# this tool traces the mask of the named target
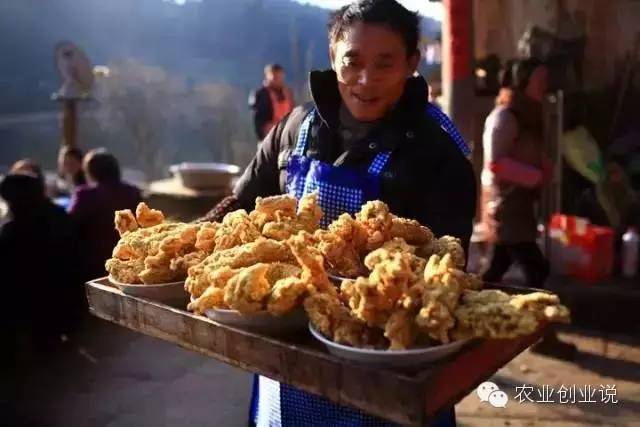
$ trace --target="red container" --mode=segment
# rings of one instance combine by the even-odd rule
[[[571,252],[572,256],[566,258],[566,266],[565,271],[571,276],[583,282],[591,284],[603,282],[610,277],[613,266],[614,233],[611,228],[592,225],[587,219],[555,213],[551,219],[549,225],[550,232],[554,231],[555,236],[559,235],[558,231],[561,231],[564,248],[567,252]]]

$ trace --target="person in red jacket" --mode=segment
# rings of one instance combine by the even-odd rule
[[[294,102],[292,92],[285,84],[285,73],[283,67],[278,64],[268,64],[264,70],[264,74],[265,78],[262,86],[250,95],[249,104],[254,113],[254,126],[256,135],[258,140],[262,141],[272,128],[278,123],[294,108]]]

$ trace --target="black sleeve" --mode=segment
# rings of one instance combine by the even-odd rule
[[[264,125],[272,119],[273,113],[269,95],[266,89],[260,88],[252,93],[249,98],[249,105],[253,112],[254,131],[259,140],[263,140],[265,137],[263,130]]]
[[[461,239],[464,248],[467,253],[472,232],[477,200],[477,191],[475,175],[471,163],[460,152],[447,156],[446,161],[440,162],[436,172],[430,175],[437,178],[425,186],[425,192],[420,191],[417,195],[415,218],[421,223],[430,227],[437,237],[448,235]],[[451,141],[451,148],[457,149]]]
[[[234,188],[234,194],[238,201],[240,208],[252,210],[254,206],[256,197],[262,197],[280,194],[279,177],[278,159],[283,131],[288,119],[288,115],[271,130],[265,138],[259,145],[256,155],[247,167]]]

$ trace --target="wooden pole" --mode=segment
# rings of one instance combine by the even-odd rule
[[[442,66],[444,107],[468,143],[473,139],[472,126],[475,92],[474,83],[473,22],[473,0],[444,0],[445,13],[443,25],[443,62]]]
[[[62,126],[62,140],[61,142],[63,146],[77,148],[77,99],[62,99],[62,114],[61,118]]]

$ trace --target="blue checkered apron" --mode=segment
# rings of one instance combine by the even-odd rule
[[[366,201],[378,199],[380,194],[379,183],[379,176],[390,158],[391,152],[383,152],[376,155],[365,174],[345,167],[337,167],[305,156],[310,127],[317,113],[313,110],[307,116],[301,125],[296,146],[289,160],[287,171],[287,192],[299,198],[314,191],[318,191],[318,202],[324,213],[321,226],[325,227],[342,213],[355,214]],[[355,409],[338,405],[328,400],[262,376],[255,376],[254,380],[250,419],[258,427],[297,426],[390,427],[395,425]],[[455,426],[455,414],[453,408],[443,413],[432,426],[444,427]],[[448,130],[440,117],[435,117],[444,129]]]

